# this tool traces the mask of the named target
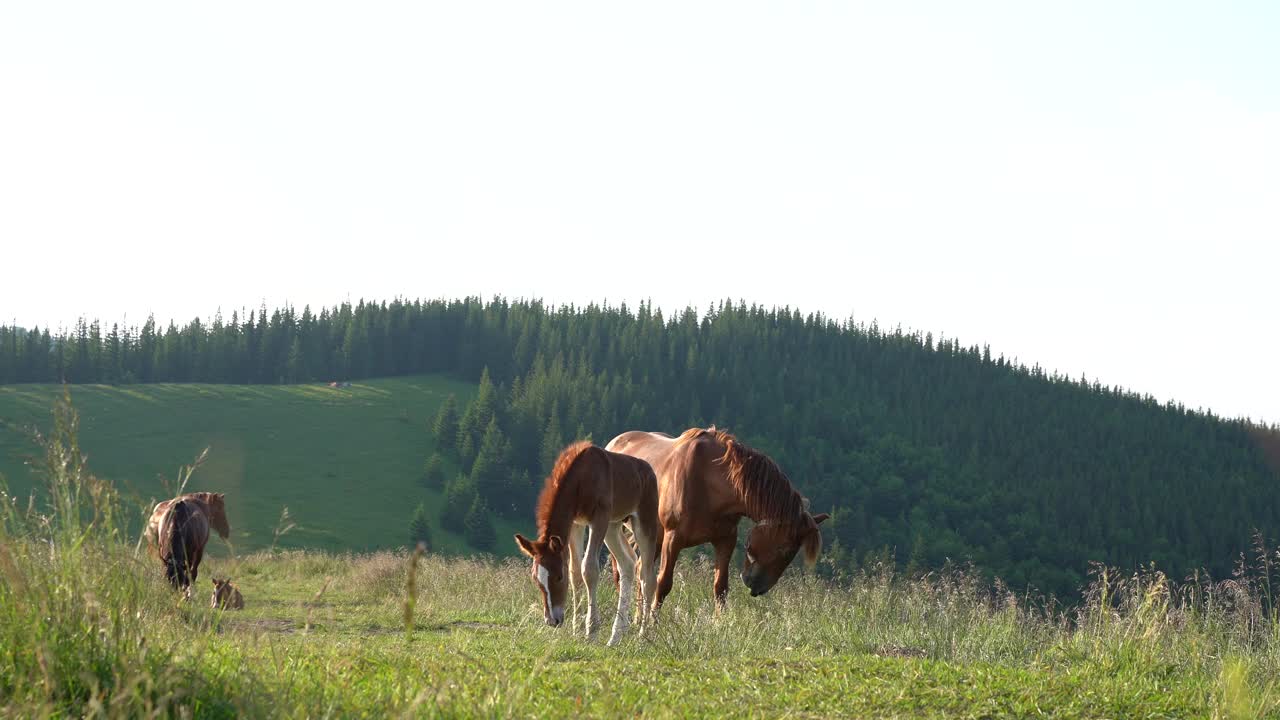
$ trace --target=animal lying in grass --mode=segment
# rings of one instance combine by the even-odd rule
[[[145,533],[153,552],[164,563],[167,578],[175,588],[183,590],[185,599],[191,598],[191,587],[195,582],[211,526],[225,540],[230,533],[225,510],[225,496],[220,493],[200,492],[187,494],[157,503],[149,520]]]
[[[609,452],[584,441],[571,445],[561,453],[539,499],[537,513],[538,539],[531,540],[517,533],[514,538],[521,551],[533,559],[531,575],[541,594],[545,623],[556,628],[564,622],[567,581],[572,580],[576,616],[578,589],[585,587],[587,596],[586,635],[593,635],[599,620],[596,605],[596,587],[600,572],[599,551],[602,541],[618,563],[619,603],[609,644],[614,646],[627,629],[638,560],[642,600],[640,618],[642,629],[649,620],[654,599],[657,555],[659,538],[657,480],[651,467],[644,460]],[[623,522],[628,520],[639,551],[639,558],[622,534]],[[583,545],[584,526],[588,535]]]
[[[214,589],[211,599],[211,609],[244,609],[244,604],[243,596],[237,587],[228,579],[219,579],[215,577],[212,581]]]

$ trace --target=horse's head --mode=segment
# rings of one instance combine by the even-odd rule
[[[226,513],[224,493],[204,493],[210,512],[210,524],[224,540],[229,537],[230,531]]]
[[[565,572],[566,564],[566,546],[559,536],[552,536],[545,540],[530,540],[517,533],[514,537],[522,552],[533,559],[531,576],[539,588],[543,600],[544,618],[547,624],[557,628],[564,620],[567,583]]]
[[[801,523],[765,521],[756,524],[748,534],[742,577],[743,582],[749,589],[753,597],[766,593],[774,586],[800,549],[804,547],[806,564],[812,566],[816,561],[821,548],[821,533],[818,526],[830,516],[825,513],[813,515],[805,511]]]

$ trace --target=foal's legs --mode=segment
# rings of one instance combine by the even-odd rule
[[[585,556],[584,543],[584,527],[574,523],[571,527],[568,540],[569,550],[569,557],[568,561],[572,596],[572,609],[571,630],[576,632],[577,628],[580,602],[580,593],[584,600],[586,596],[586,583],[582,573],[582,562]],[[584,633],[586,628],[584,623]]]
[[[617,564],[619,585],[618,607],[608,645],[616,645],[629,626],[629,618],[635,574],[636,558],[634,552],[622,533],[622,523],[618,522],[610,525],[605,536],[605,542]]]
[[[589,527],[587,541],[581,563],[582,572],[587,590],[588,600],[587,626],[586,637],[592,637],[599,623],[599,616],[596,603],[596,589],[600,573],[599,551],[609,526],[607,519],[597,519],[592,521]]]

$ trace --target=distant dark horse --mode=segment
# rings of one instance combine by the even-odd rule
[[[676,559],[682,549],[709,542],[715,547],[714,595],[718,604],[723,604],[727,595],[729,562],[736,546],[739,518],[750,517],[756,523],[748,535],[742,579],[753,597],[766,593],[776,582],[801,548],[807,563],[815,563],[821,548],[820,524],[829,517],[826,513],[810,514],[807,502],[770,457],[745,445],[729,433],[713,429],[690,428],[676,439],[661,433],[630,431],[617,436],[606,446],[609,451],[630,455],[648,461],[659,479],[659,518],[664,530],[656,601],[660,604],[671,590]]]
[[[224,494],[203,492],[183,495],[157,504],[149,521],[146,533],[153,550],[165,566],[166,577],[175,588],[183,590],[186,598],[190,599],[191,587],[197,578],[198,570],[211,526],[225,540],[230,534],[225,511]]]

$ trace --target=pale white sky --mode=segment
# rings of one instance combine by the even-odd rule
[[[546,3],[144,4],[27,2],[0,5],[0,316],[22,325],[71,324],[76,317],[188,319],[261,302],[325,305],[347,299],[505,294],[566,302],[652,299],[664,309],[734,297],[945,333],[1022,360],[1231,414],[1280,422],[1280,291],[1280,4],[1272,3],[705,3]]]

